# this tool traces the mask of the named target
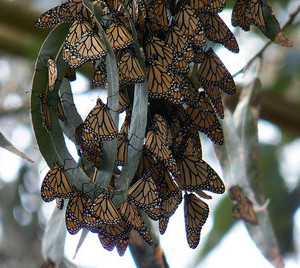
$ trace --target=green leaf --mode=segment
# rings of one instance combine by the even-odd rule
[[[129,136],[128,157],[129,161],[123,168],[120,176],[118,185],[117,189],[126,194],[128,186],[132,180],[135,174],[139,164],[142,152],[146,127],[147,123],[148,96],[148,95],[147,80],[142,83],[135,84],[134,96],[134,100],[131,121],[128,138]],[[123,204],[124,200],[117,199],[115,204]]]
[[[42,242],[42,253],[44,260],[49,259],[55,263],[59,263],[64,257],[64,250],[66,234],[65,219],[65,209],[59,211],[56,207],[47,223],[43,237]]]
[[[263,14],[265,22],[266,28],[266,32],[263,32],[265,36],[269,38],[272,41],[281,46],[287,47],[291,47],[292,46],[292,42],[282,31],[279,23],[273,12],[272,8],[267,0],[262,0],[262,4]]]
[[[257,206],[260,204],[264,205],[265,200],[260,179],[260,175],[258,165],[258,143],[257,126],[258,112],[257,107],[253,105],[254,96],[255,91],[261,89],[261,82],[257,78],[249,87],[244,89],[232,119],[229,111],[225,110],[224,132],[225,146],[225,150],[220,150],[219,154],[226,181],[229,181],[231,186],[237,184],[241,186],[250,200]],[[253,225],[246,223],[247,230],[261,252],[269,261],[278,267],[282,267],[283,263],[280,255],[278,246],[276,242],[276,238],[272,229],[267,210],[261,206],[260,211],[256,210],[259,225]],[[226,161],[225,153],[229,154]]]
[[[61,97],[61,101],[65,115],[65,117],[66,117],[64,121],[59,121],[61,127],[65,135],[75,144],[76,144],[74,133],[77,126],[82,123],[82,119],[78,112],[74,103],[72,91],[71,92],[71,87],[69,81],[65,78],[64,77],[59,90]]]
[[[54,108],[58,97],[57,91],[63,79],[66,65],[61,56],[61,50],[70,26],[69,24],[61,24],[52,30],[44,42],[40,51],[36,64],[36,70],[33,79],[31,99],[31,105],[32,121],[35,134],[40,151],[49,167],[53,166],[55,161],[59,161],[63,165],[71,184],[91,197],[94,198],[94,191],[102,191],[107,192],[107,190],[92,182],[90,180],[82,169],[77,164],[67,149],[62,131]],[[47,93],[49,104],[49,108],[52,125],[52,130],[48,132],[42,125],[42,118],[40,108],[40,104],[39,95],[41,91]],[[58,77],[54,92],[48,92],[48,75],[46,61],[44,61],[50,57],[57,60],[58,70]],[[78,116],[76,120],[80,121]]]
[[[32,163],[34,163],[34,161],[29,158],[25,153],[23,153],[14,147],[4,136],[0,131],[0,147],[1,147],[15,154],[28,161]]]

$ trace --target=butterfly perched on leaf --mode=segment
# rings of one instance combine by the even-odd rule
[[[229,196],[233,202],[234,206],[232,212],[234,219],[242,219],[249,223],[254,224],[258,224],[258,220],[255,211],[254,211],[252,202],[250,201],[243,191],[242,188],[237,185],[235,185],[229,189]]]
[[[49,170],[44,179],[42,183],[41,190],[41,195],[42,199],[46,202],[50,202],[56,198],[69,198],[73,196],[74,189],[72,187],[62,166],[59,162],[55,162],[54,166]]]
[[[66,23],[73,22],[75,19],[80,20],[87,20],[89,16],[89,13],[85,6],[83,5],[82,0],[68,0],[60,5],[53,8],[47,11],[40,16],[36,23],[36,26],[40,28],[44,28],[53,27],[61,23]]]
[[[52,125],[50,113],[48,101],[47,97],[44,92],[41,91],[39,95],[40,102],[40,106],[42,118],[42,122],[43,126],[48,130],[46,131],[51,131],[52,129]]]
[[[67,205],[65,218],[66,224],[67,229],[70,234],[76,234],[81,228],[85,227],[84,218],[83,219],[83,214],[87,200],[87,199],[81,192],[75,191],[72,196],[69,200]]]
[[[83,131],[86,131],[90,133],[95,137],[95,139],[100,141],[103,140],[113,140],[117,135],[117,129],[115,124],[109,112],[107,105],[102,102],[100,98],[97,101],[96,105],[90,112],[87,116],[83,123]]]

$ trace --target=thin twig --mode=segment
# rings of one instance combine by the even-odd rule
[[[268,46],[272,43],[273,43],[270,39],[253,57],[249,60],[245,66],[233,75],[233,77],[237,76],[238,74],[242,73],[252,65],[252,63],[257,59],[255,58],[261,57],[264,52]],[[286,28],[292,24],[295,18],[298,14],[300,11],[300,5],[291,13],[290,13],[288,21],[282,26],[282,30],[286,29]]]

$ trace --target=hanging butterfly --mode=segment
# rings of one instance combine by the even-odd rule
[[[83,214],[87,200],[85,196],[81,193],[77,191],[75,191],[72,196],[69,200],[67,205],[65,218],[66,224],[67,229],[70,234],[76,234],[81,228],[85,227],[85,224],[83,218]]]
[[[168,6],[168,2],[165,0],[147,0],[145,6],[147,13],[148,16],[151,22],[156,24],[158,29],[160,28],[165,29],[169,26],[169,23],[171,18],[171,14],[170,10]]]
[[[218,14],[201,14],[200,18],[204,26],[205,37],[211,41],[215,43],[219,43],[223,45],[229,50],[232,52],[237,53],[239,52],[239,48],[238,44],[234,35],[227,26]]]
[[[237,0],[233,8],[232,15],[232,25],[235,27],[239,26],[245,31],[249,31],[250,29],[250,24],[247,19],[246,12],[246,4],[248,0]]]
[[[118,224],[121,220],[121,216],[113,203],[108,196],[103,193],[100,193],[92,203],[88,205],[84,213],[84,217],[85,221],[89,227],[92,227],[97,226],[101,224],[106,224],[113,225]]]
[[[50,58],[49,58],[47,62],[48,71],[48,75],[49,85],[48,87],[50,91],[53,91],[54,89],[55,83],[57,79],[58,75],[57,65],[56,61]]]
[[[143,174],[141,178],[133,185],[129,188],[128,195],[128,200],[132,202],[137,206],[145,210],[147,214],[147,210],[152,208],[156,206],[157,204],[157,196],[156,187],[154,182],[151,176],[151,172],[150,172]]]
[[[107,82],[107,76],[106,65],[105,61],[101,61],[98,65],[94,64],[94,76],[92,80],[92,82],[93,86],[100,87],[105,87]]]
[[[46,131],[51,131],[52,129],[52,125],[50,113],[48,102],[47,98],[44,92],[41,91],[39,95],[40,101],[40,106],[42,118],[42,122],[43,126],[48,130]]]
[[[173,50],[162,40],[154,36],[151,37],[150,37],[146,40],[146,44],[144,52],[147,59],[151,61],[151,59],[155,59],[156,60],[164,67],[168,67],[173,64],[176,60],[176,58]]]
[[[195,9],[203,14],[204,13],[217,13],[221,12],[224,8],[226,3],[226,0],[189,0],[189,4],[191,7],[191,8]]]
[[[149,231],[142,218],[138,209],[133,203],[128,200],[123,204],[122,204],[120,208],[120,212],[123,217],[127,223],[131,225],[142,237],[145,242],[149,245],[153,245],[153,240]]]
[[[52,167],[46,175],[42,183],[41,190],[41,195],[42,199],[46,202],[50,202],[56,198],[70,198],[73,194],[74,191],[64,171],[62,166],[59,162],[55,162],[54,166]]]
[[[72,22],[76,19],[79,20],[83,20],[81,19],[87,20],[89,17],[89,13],[85,6],[83,5],[82,0],[70,0],[66,2],[65,2],[59,6],[57,6],[49,10],[42,14],[36,22],[36,26],[40,28],[54,27],[55,26],[61,23],[67,23]]]
[[[119,94],[119,107],[118,112],[121,113],[125,111],[125,110],[129,110],[130,102],[128,97],[125,91],[120,91]]]
[[[175,24],[171,26],[167,33],[165,43],[171,47],[171,48],[179,53],[180,53],[186,50],[188,46],[188,39],[178,27]]]
[[[180,171],[180,178],[176,180],[181,188],[184,190],[193,191],[201,190],[205,190],[220,194],[225,192],[225,187],[223,182],[215,171],[211,168],[209,164],[195,155],[189,152],[185,151],[182,155],[178,157],[177,161]]]
[[[127,224],[123,219],[120,223],[113,225],[104,224],[100,225],[97,232],[101,243],[104,248],[109,247],[113,249],[114,246],[116,246],[119,255],[123,255],[127,249],[129,236],[131,230],[131,226]],[[106,244],[103,243],[106,242]]]
[[[253,208],[253,204],[252,203],[244,193],[242,189],[237,185],[235,185],[229,189],[229,196],[234,204],[234,206],[232,212],[234,219],[239,220],[237,219],[242,219],[249,223],[254,224],[258,224],[258,220],[256,216],[255,212]]]
[[[108,107],[102,102],[100,98],[98,98],[96,106],[89,113],[84,121],[83,126],[83,131],[86,131],[94,136],[96,140],[113,140],[117,135],[117,129],[115,124],[108,110]]]
[[[175,18],[175,22],[184,35],[189,38],[190,37],[194,36],[201,25],[201,24],[195,13],[195,12],[189,5],[185,5],[185,6],[179,9]]]
[[[125,25],[119,20],[115,20],[108,28],[106,31],[106,35],[113,49],[116,50],[123,49],[127,47],[131,44],[133,43],[133,38],[131,34]]]
[[[262,0],[252,0],[247,2],[246,11],[245,16],[246,14],[247,20],[251,25],[254,25],[259,28],[262,32],[266,32],[266,27],[263,10],[263,4],[264,4]]]
[[[102,41],[89,23],[85,21],[74,21],[69,31],[69,34],[67,35],[63,50],[63,57],[66,62],[73,68],[78,68],[86,62],[103,58],[107,54],[107,50],[104,43]]]
[[[204,52],[204,58],[198,71],[196,75],[197,77],[203,85],[210,85],[219,86],[225,93],[230,94],[234,94],[236,89],[235,88],[235,84],[231,75],[225,66],[219,58],[210,47],[208,50]]]
[[[195,104],[190,103],[191,107],[186,107],[186,112],[190,119],[191,119],[191,123],[195,125],[199,131],[203,132],[208,137],[217,145],[223,145],[224,139],[221,125],[215,112],[204,92],[202,90],[194,100]]]
[[[56,104],[57,105],[56,109],[57,107],[57,112],[58,118],[62,121],[64,121],[66,119],[64,111],[59,97],[58,98]]]
[[[123,55],[118,63],[118,67],[121,77],[122,75],[125,79],[129,80],[129,83],[140,83],[144,81],[145,79],[145,74],[139,63],[137,58],[134,55],[132,51],[128,51]]]
[[[205,223],[208,217],[209,213],[209,208],[207,204],[193,194],[189,194],[185,193],[184,200],[184,209],[185,225],[187,241],[190,248],[195,249],[198,245],[200,241],[200,235],[202,227]]]
[[[148,61],[148,66],[146,67],[147,83],[150,98],[157,99],[166,98],[167,94],[168,91],[171,90],[174,85],[174,80],[172,76],[168,70],[159,62],[159,61],[156,60],[152,61]]]
[[[84,129],[84,126],[85,125],[81,124],[75,128],[75,140],[81,151],[83,155],[87,160],[92,162],[95,167],[99,168],[101,163],[102,151],[102,141],[96,138],[94,134],[90,131],[88,129]]]
[[[120,165],[122,166],[126,164],[128,159],[128,150],[129,140],[128,136],[130,123],[131,119],[131,112],[127,113],[124,121],[121,127],[120,131],[118,135],[117,152],[116,158],[115,161],[116,165]]]

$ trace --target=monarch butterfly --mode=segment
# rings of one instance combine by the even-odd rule
[[[157,168],[157,164],[156,161],[150,153],[144,149],[142,153],[142,154],[138,168],[136,173],[136,177],[140,177],[144,174],[149,172],[150,171],[154,180],[158,177],[159,171]]]
[[[105,87],[103,86],[105,86],[107,82],[107,78],[106,65],[105,61],[101,61],[96,68],[95,64],[94,67],[94,76],[92,82],[93,86]]]
[[[59,97],[57,100],[57,112],[58,118],[62,121],[64,121],[66,119],[63,108]]]
[[[124,121],[121,127],[120,131],[118,135],[117,153],[116,160],[116,165],[124,165],[127,163],[128,155],[128,149],[129,141],[128,136],[130,123],[131,117],[131,113],[128,113],[126,116]]]
[[[126,93],[121,91],[120,93],[119,91],[119,108],[118,112],[121,113],[125,111],[125,110],[129,108],[130,104],[129,98],[128,97]]]
[[[126,26],[121,23],[121,21],[115,21],[117,22],[113,22],[106,31],[106,34],[109,41],[113,49],[117,50],[126,48],[127,47],[131,44],[133,43],[133,38]]]
[[[208,199],[212,199],[212,197],[201,190],[198,190],[194,192],[202,198]]]
[[[89,23],[85,21],[74,21],[70,29],[65,41],[63,55],[64,60],[73,68],[78,68],[87,61],[95,60],[100,59],[107,54],[106,47],[102,41],[94,31]]]
[[[231,75],[225,66],[219,58],[210,47],[208,50],[204,52],[204,59],[197,73],[197,77],[203,84],[204,85],[212,85],[219,86],[225,93],[230,94],[234,94],[235,92],[235,84]]]
[[[102,142],[98,139],[95,136],[92,132],[87,129],[84,129],[84,126],[85,125],[81,124],[75,128],[75,140],[82,152],[84,157],[89,161],[93,163],[96,168],[100,167],[102,152]]]
[[[166,36],[166,40],[165,43],[168,44],[168,45],[179,53],[183,52],[187,47],[188,45],[188,40],[186,36],[183,33],[176,25],[172,25],[168,31]]]
[[[198,96],[196,99],[198,105],[194,106],[198,108],[187,107],[186,112],[195,126],[197,126],[197,129],[202,132],[210,138],[214,143],[218,145],[222,145],[224,140],[223,135],[222,129],[220,123],[214,110],[204,92],[199,92]]]
[[[265,32],[266,31],[266,27],[264,18],[263,7],[263,2],[260,0],[252,0],[247,2],[246,11],[246,13],[245,14],[249,23],[258,27],[261,31]]]
[[[167,67],[171,65],[175,62],[175,55],[172,49],[162,40],[156,37],[153,36],[147,40],[147,43],[145,47],[145,53],[146,59],[150,60],[153,59],[157,60],[163,67]]]
[[[66,225],[67,229],[70,234],[76,234],[82,227],[86,227],[83,218],[83,214],[87,200],[83,194],[77,191],[76,190],[73,194],[72,198],[69,199],[68,204],[66,210],[66,218],[65,216]]]
[[[175,73],[180,74],[187,74],[189,70],[189,66],[188,63],[185,58],[181,57],[182,58],[178,58],[171,67],[170,69],[174,71]]]
[[[176,104],[178,104],[183,103],[186,98],[188,97],[189,93],[188,85],[183,74],[182,76],[178,74],[173,74],[172,76],[174,77],[174,84],[173,88],[168,91],[166,99],[167,99]],[[172,74],[171,71],[169,72]]]
[[[253,208],[253,204],[252,203],[244,193],[242,189],[237,185],[232,187],[229,190],[229,196],[233,202],[234,206],[232,212],[234,219],[242,219],[249,223],[254,224],[258,224],[258,220],[256,216],[255,212]]]
[[[205,223],[208,217],[209,213],[209,208],[207,204],[198,198],[193,194],[191,193],[189,194],[185,193],[184,200],[184,209],[185,225],[187,241],[190,248],[195,248],[198,246],[200,239],[200,235],[202,227]]]
[[[191,37],[191,41],[193,45],[194,46],[199,47],[203,47],[205,43],[205,39],[206,35],[205,28],[203,28],[202,26],[198,28],[193,37]]]
[[[129,234],[132,228],[123,220],[119,223],[114,225],[110,225],[104,224],[100,225],[97,232],[101,243],[104,248],[109,247],[107,246],[113,247],[114,245],[118,248],[117,249],[119,255],[123,255],[125,252],[128,245]],[[106,244],[102,243],[106,241]],[[105,240],[103,238],[104,236]],[[102,236],[102,241],[101,239]]]
[[[176,180],[183,190],[193,191],[202,190],[207,190],[216,193],[220,194],[225,191],[225,187],[222,181],[216,172],[211,168],[209,164],[195,155],[188,152],[184,152],[182,156],[177,161],[180,171],[180,178]]]
[[[49,202],[53,200],[58,197],[59,198],[67,198],[71,197],[73,193],[73,189],[63,169],[63,168],[59,162],[55,162],[54,166],[52,167],[46,175],[42,183],[41,190],[41,195],[42,199],[46,202]]]
[[[147,244],[151,245],[153,244],[153,240],[150,233],[143,220],[138,209],[132,202],[128,201],[123,204],[122,204],[120,208],[120,212],[123,217],[128,224],[132,225],[133,228],[141,235],[143,239]]]
[[[129,243],[129,233],[127,236],[117,241],[116,248],[119,255],[119,256],[123,256],[125,253]]]
[[[194,57],[194,49],[189,45],[186,50],[181,53],[180,56],[184,58],[188,63],[192,62]]]
[[[220,92],[219,89],[219,87],[211,85],[209,85],[204,87],[206,93],[212,104],[215,109],[216,112],[218,116],[222,119],[224,118],[224,112],[223,105]]]
[[[200,18],[204,26],[205,36],[211,41],[215,43],[219,43],[223,45],[229,50],[232,52],[237,53],[239,52],[239,48],[238,44],[234,35],[227,26],[218,14],[201,14]]]
[[[57,79],[58,73],[56,61],[50,58],[49,58],[47,62],[48,71],[49,87],[48,87],[50,91],[54,90],[54,86]]]
[[[107,251],[112,251],[115,247],[117,242],[115,238],[111,236],[106,235],[102,233],[100,233],[99,232],[98,237],[104,249],[109,250]]]
[[[165,176],[163,176],[157,184],[158,199],[162,201],[160,201],[160,205],[159,226],[159,230],[161,234],[164,234],[167,228],[168,223],[170,218],[175,212],[182,200],[182,195],[180,190],[171,177],[168,172],[164,172]]]
[[[196,33],[198,28],[201,27],[200,21],[199,20],[196,15],[194,11],[189,5],[185,5],[184,7],[180,9],[175,18],[175,22],[180,30],[182,31],[184,35],[188,37],[192,37]]]
[[[145,148],[151,152],[153,156],[160,160],[165,161],[171,160],[173,158],[170,150],[166,144],[166,140],[164,139],[164,135],[166,135],[166,133],[162,134],[158,131],[152,130],[148,130],[146,137]]]
[[[157,204],[157,196],[156,187],[154,182],[151,176],[151,172],[147,172],[149,173],[144,173],[140,179],[133,185],[130,188],[128,192],[128,200],[132,202],[137,206],[142,208],[143,209],[147,212],[147,210],[156,206]]]
[[[76,19],[80,20],[84,19],[88,19],[89,15],[88,11],[84,6],[82,2],[82,0],[70,0],[66,2],[65,2],[59,6],[57,6],[47,11],[40,16],[36,23],[36,26],[40,28],[53,27],[61,23],[67,23],[71,22]]]
[[[170,11],[168,6],[168,2],[165,0],[149,0],[146,2],[146,6],[147,14],[152,22],[156,23],[160,28],[166,28],[169,26],[169,22],[171,17]]]
[[[145,74],[140,65],[137,58],[133,55],[133,53],[129,51],[123,55],[118,63],[118,66],[121,76],[124,76],[127,80],[128,78],[131,83],[140,83],[144,81],[145,79]]]
[[[189,0],[189,5],[194,9],[201,12],[202,13],[217,13],[221,12],[224,8],[226,3],[226,0]]]
[[[75,81],[76,79],[76,72],[74,68],[71,68],[68,64],[67,70],[66,68],[65,78],[66,78],[71,82]]]
[[[170,73],[161,63],[156,60],[149,62],[147,67],[146,69],[148,92],[149,90],[149,97],[152,98],[158,99],[166,97],[167,93],[174,85],[174,80]]]
[[[100,193],[92,203],[87,209],[85,213],[85,215],[87,214],[91,214],[94,218],[91,223],[90,220],[89,222],[90,217],[85,217],[86,222],[91,226],[97,226],[100,224],[118,224],[121,220],[121,216],[112,201],[104,193]]]
[[[48,102],[47,98],[44,92],[41,91],[39,95],[40,101],[40,107],[41,111],[42,119],[43,126],[48,130],[46,131],[51,131],[52,127],[51,118],[49,109]]]
[[[250,24],[248,20],[247,19],[246,13],[247,11],[246,4],[248,0],[237,0],[233,8],[232,15],[232,25],[235,27],[239,26],[245,31],[249,31],[250,29]]]
[[[100,98],[98,98],[96,106],[93,108],[87,116],[83,124],[83,131],[88,131],[86,132],[90,133],[95,136],[96,139],[105,140],[113,140],[117,135],[117,129],[113,120],[108,110],[108,107],[102,102]]]

